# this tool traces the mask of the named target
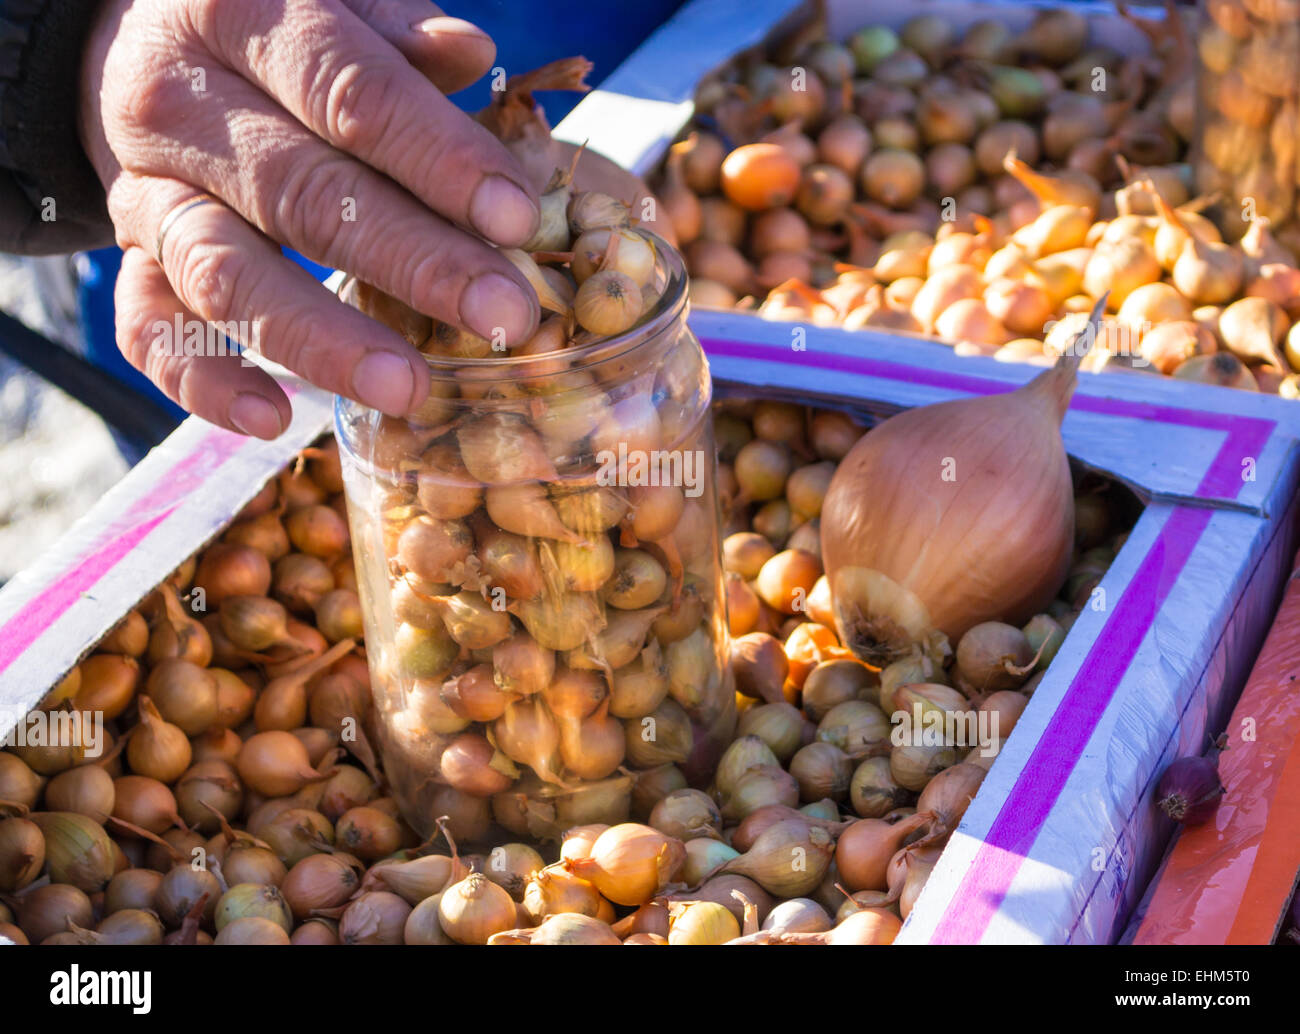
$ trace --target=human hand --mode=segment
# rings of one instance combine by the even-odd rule
[[[396,333],[342,303],[278,250],[281,243],[324,265],[345,269],[431,316],[509,344],[527,339],[539,321],[537,299],[516,269],[474,234],[503,246],[516,246],[529,238],[537,222],[536,199],[520,166],[498,141],[443,96],[481,78],[495,58],[495,45],[482,31],[419,0],[108,0],[99,11],[83,58],[81,132],[84,146],[108,192],[108,206],[124,256],[116,288],[117,340],[126,357],[177,403],[217,425],[271,439],[290,423],[289,400],[268,374],[236,356],[183,355],[180,341],[159,348],[155,324],[196,319],[241,327],[240,338],[253,334],[262,353],[317,385],[396,416],[408,412],[427,397],[430,376],[420,354]],[[221,203],[192,203],[206,193]]]

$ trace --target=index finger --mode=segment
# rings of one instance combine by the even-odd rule
[[[196,23],[202,39],[232,68],[264,89],[316,135],[397,181],[432,209],[501,246],[518,246],[532,236],[539,217],[535,196],[524,170],[499,140],[449,102],[404,56],[338,0],[291,1],[281,5],[251,3],[203,5],[204,18]]]

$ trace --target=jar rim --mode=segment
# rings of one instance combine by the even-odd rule
[[[501,379],[526,379],[536,376],[555,376],[554,361],[557,356],[564,356],[576,371],[621,356],[654,339],[685,315],[688,297],[688,280],[683,259],[678,249],[651,231],[639,227],[637,231],[649,238],[654,246],[658,268],[663,270],[665,281],[660,297],[649,314],[628,330],[579,346],[525,356],[506,355],[486,358],[444,356],[421,353],[433,375],[444,378],[466,370],[486,371],[499,370]],[[339,283],[337,293],[341,295],[346,285],[356,277],[348,273]]]

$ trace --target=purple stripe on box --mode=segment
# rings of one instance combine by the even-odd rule
[[[1225,438],[1196,491],[1203,498],[1235,498],[1242,488],[1242,459],[1257,458],[1276,426],[1276,421],[1089,395],[1082,384],[1071,402],[1071,409],[1118,417],[1179,425],[1224,433]],[[1012,392],[1017,387],[991,378],[924,369],[892,361],[831,353],[797,352],[783,345],[767,345],[716,338],[702,338],[702,343],[708,355],[837,371],[976,395]]]
[[[1145,636],[1209,522],[1212,510],[1177,506],[1156,537],[1121,598],[1117,601],[1043,734],[1020,773],[930,938],[932,943],[974,943],[981,939],[1002,902]],[[1197,488],[1198,497],[1235,499],[1244,485],[1243,460],[1258,457],[1276,426],[1275,421],[1095,396],[1080,387],[1070,404],[1073,410],[1221,432],[1225,437]],[[918,384],[966,394],[993,394],[1016,390],[1003,382],[977,376],[921,369],[900,363],[863,357],[803,351],[707,337],[702,343],[711,356],[788,364]]]
[[[953,903],[936,926],[930,942],[962,944],[978,942],[1008,892],[1045,819],[1056,802],[1145,635],[1200,538],[1213,512],[1203,508],[1177,507],[1162,528],[1092,646],[999,811],[973,861],[953,895]]]

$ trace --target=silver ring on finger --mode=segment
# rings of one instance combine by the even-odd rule
[[[207,193],[201,193],[178,203],[166,213],[159,226],[156,238],[156,249],[155,254],[159,265],[163,265],[163,248],[166,235],[179,219],[183,215],[193,209],[208,203],[222,205],[221,200]]]

